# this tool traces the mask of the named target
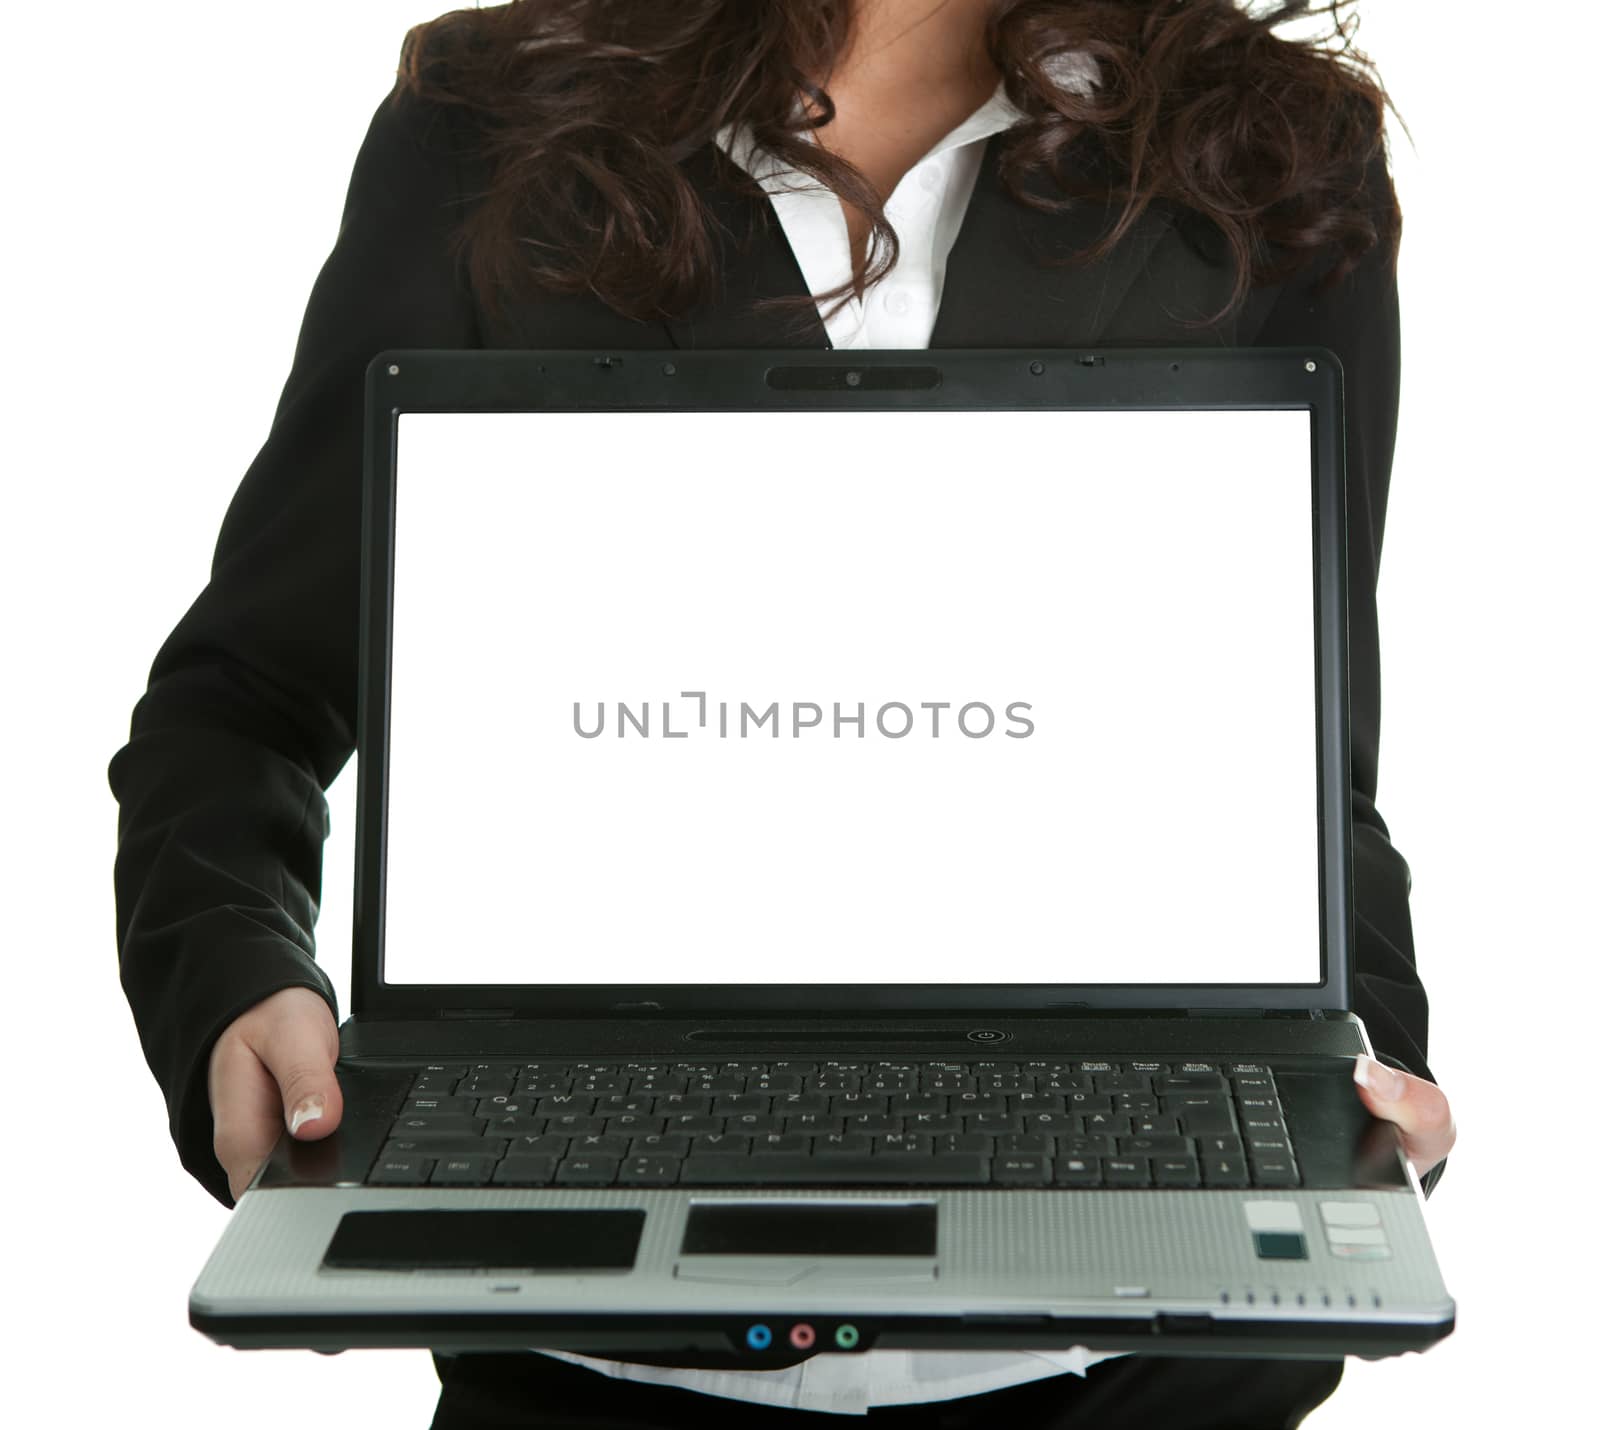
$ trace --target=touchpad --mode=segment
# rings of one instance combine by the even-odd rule
[[[691,1208],[681,1251],[687,1255],[835,1257],[934,1257],[937,1249],[937,1206],[932,1203],[884,1204],[817,1204],[766,1201],[751,1203],[701,1203]]]
[[[343,1215],[324,1256],[322,1265],[330,1269],[402,1271],[464,1269],[547,1271],[627,1270],[633,1267],[645,1217],[644,1210],[431,1210],[353,1211]]]

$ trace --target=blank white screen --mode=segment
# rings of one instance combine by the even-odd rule
[[[392,983],[1314,983],[1320,977],[1309,413],[1303,412],[408,413],[399,418],[384,979]],[[778,727],[741,723],[776,703]]]

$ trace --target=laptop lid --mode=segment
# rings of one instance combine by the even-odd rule
[[[545,1017],[1040,1013],[1078,1009],[1347,1008],[1351,892],[1341,373],[1333,353],[1314,348],[1122,350],[388,352],[367,370],[353,1001],[356,1016],[421,1016],[466,1009]]]

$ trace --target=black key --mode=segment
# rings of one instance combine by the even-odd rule
[[[752,1137],[750,1149],[751,1155],[802,1154],[810,1150],[811,1137],[796,1133],[771,1133]]]
[[[576,1076],[573,1081],[573,1089],[575,1093],[586,1094],[605,1094],[625,1092],[628,1085],[628,1079],[620,1074],[611,1073],[586,1076]]]
[[[865,1156],[871,1152],[873,1139],[870,1135],[859,1133],[841,1133],[814,1137],[813,1152],[835,1156]]]
[[[482,1118],[520,1114],[532,1117],[537,1115],[537,1098],[532,1099],[514,1096],[498,1096],[490,1098],[468,1099],[450,1099],[451,1102],[462,1102],[469,1105],[433,1109],[442,1112],[457,1112]],[[413,1110],[420,1112],[429,1110],[409,1106],[401,1110],[403,1115]]]
[[[1118,1139],[1118,1155],[1175,1156],[1192,1156],[1195,1152],[1190,1138],[1174,1135],[1125,1136]]]
[[[690,1114],[709,1115],[712,1097],[704,1094],[668,1094],[656,1097],[654,1111],[657,1116],[676,1116]]]
[[[381,1151],[384,1157],[418,1155],[433,1157],[456,1155],[485,1155],[496,1158],[503,1154],[508,1143],[503,1139],[459,1135],[416,1135],[388,1140]]]
[[[1292,1156],[1292,1149],[1287,1138],[1249,1138],[1248,1143],[1248,1150],[1252,1158],[1257,1157]]]
[[[1260,1116],[1282,1118],[1282,1108],[1276,1096],[1257,1094],[1237,1095],[1235,1101],[1242,1117],[1253,1117]]]
[[[633,1095],[655,1095],[687,1092],[687,1078],[664,1075],[634,1076],[630,1078],[629,1093]]]
[[[922,1113],[908,1115],[903,1119],[906,1132],[919,1132],[940,1136],[965,1132],[963,1120],[960,1116]]]
[[[464,1156],[449,1158],[441,1158],[436,1162],[429,1179],[429,1185],[481,1185],[489,1180],[495,1163],[493,1158],[486,1156]]]
[[[551,1094],[538,1099],[535,1111],[537,1115],[548,1118],[573,1114],[592,1115],[595,1109],[596,1099],[593,1095],[573,1094]]]
[[[631,1156],[661,1155],[681,1158],[688,1154],[693,1139],[683,1134],[671,1133],[667,1134],[652,1134],[634,1137],[630,1142],[628,1151]]]
[[[903,1132],[904,1128],[902,1117],[871,1114],[847,1117],[847,1130],[853,1132],[874,1135]]]
[[[810,1062],[783,1060],[778,1060],[768,1064],[769,1069],[772,1074],[793,1074],[803,1079],[807,1079],[815,1075],[818,1070],[817,1064]]]
[[[951,1153],[922,1158],[906,1156],[887,1157],[867,1156],[846,1157],[815,1155],[804,1157],[779,1156],[755,1157],[692,1156],[684,1162],[680,1177],[681,1185],[858,1185],[862,1184],[919,1185],[973,1185],[989,1183],[989,1159],[973,1155]]]
[[[499,1185],[545,1186],[553,1182],[558,1161],[557,1156],[508,1156],[495,1167],[492,1179],[493,1183]]]
[[[1183,1136],[1203,1136],[1232,1135],[1235,1131],[1235,1125],[1231,1114],[1225,1107],[1210,1108],[1195,1108],[1186,1110],[1179,1115]]]
[[[1244,1187],[1248,1185],[1246,1165],[1242,1158],[1228,1157],[1202,1157],[1201,1162],[1204,1185],[1211,1187]]]
[[[995,1149],[996,1138],[985,1134],[958,1132],[938,1135],[935,1138],[935,1150],[939,1153],[973,1153],[985,1156],[991,1156]]]
[[[663,1133],[666,1129],[666,1119],[647,1115],[626,1113],[620,1115],[607,1117],[605,1123],[605,1133],[632,1137]]]
[[[624,1115],[652,1115],[654,1108],[654,1098],[649,1095],[634,1093],[616,1093],[597,1098],[594,1112],[598,1115],[608,1118]]]
[[[1157,1186],[1195,1187],[1200,1185],[1200,1172],[1198,1159],[1191,1156],[1177,1157],[1158,1157],[1154,1159],[1154,1178]]]
[[[1066,1105],[1069,1112],[1081,1114],[1113,1114],[1111,1096],[1081,1091],[1065,1092]]]
[[[1122,1072],[1120,1064],[1097,1060],[1091,1061],[1079,1061],[1074,1065],[1077,1070],[1086,1073],[1098,1075],[1113,1075]]]
[[[1129,1073],[1120,1074],[1102,1074],[1094,1077],[1094,1091],[1098,1093],[1151,1093],[1151,1079],[1147,1076]]]
[[[1194,1138],[1199,1154],[1206,1157],[1242,1158],[1244,1151],[1243,1140],[1235,1135],[1214,1135]]]
[[[617,1133],[585,1134],[571,1137],[567,1155],[581,1157],[621,1157],[629,1151],[629,1135]]]
[[[1054,1139],[1042,1133],[1009,1133],[998,1137],[996,1143],[997,1150],[1000,1154],[1008,1156],[1025,1156],[1050,1157],[1054,1151]]]
[[[906,1094],[892,1099],[892,1109],[895,1114],[902,1115],[921,1114],[948,1115],[948,1097],[940,1094],[919,1093]]]
[[[517,1114],[501,1117],[490,1117],[485,1120],[484,1135],[514,1137],[540,1134],[546,1130],[546,1119]]]
[[[483,1116],[488,1114],[475,1111],[482,1100],[469,1097],[460,1097],[445,1095],[414,1095],[397,1111],[399,1116],[446,1114],[458,1114],[468,1116]]]
[[[1081,1117],[1084,1133],[1114,1136],[1131,1135],[1131,1119],[1125,1115],[1100,1112],[1090,1112]]]
[[[617,1172],[617,1182],[621,1185],[671,1185],[676,1182],[681,1162],[678,1158],[656,1155],[647,1155],[627,1158]]]
[[[730,1116],[749,1113],[760,1114],[770,1114],[772,1110],[772,1097],[758,1093],[730,1093],[717,1096],[713,1100],[711,1111],[713,1115]]]
[[[1054,1183],[1059,1186],[1098,1187],[1103,1181],[1101,1158],[1058,1157],[1054,1161]]]
[[[1156,1062],[1130,1062],[1127,1066],[1128,1071],[1148,1075],[1166,1075],[1171,1070],[1168,1064]]]
[[[1152,1115],[1132,1118],[1131,1136],[1143,1136],[1165,1134],[1175,1134],[1179,1132],[1177,1116]]]
[[[919,1085],[923,1094],[938,1095],[947,1095],[978,1090],[976,1078],[963,1074],[941,1071],[923,1077]]]
[[[936,1151],[936,1139],[929,1134],[907,1133],[891,1133],[873,1137],[873,1152],[888,1156],[909,1156],[928,1157]]]
[[[984,1113],[965,1116],[965,1131],[994,1135],[1024,1132],[1024,1118],[1019,1114],[1007,1113]]]
[[[1220,1070],[1218,1064],[1191,1061],[1174,1064],[1173,1069],[1173,1075],[1218,1075]]]
[[[604,1119],[596,1116],[575,1113],[545,1118],[544,1131],[572,1136],[604,1132]]]
[[[1142,1187],[1151,1185],[1150,1159],[1146,1157],[1112,1157],[1103,1159],[1103,1171],[1107,1187]]]
[[[713,1133],[694,1136],[690,1141],[690,1156],[706,1153],[717,1153],[735,1155],[749,1155],[752,1139],[746,1135],[729,1133]]]
[[[691,1113],[668,1116],[664,1130],[669,1133],[675,1132],[693,1136],[723,1132],[727,1130],[724,1118]]]
[[[1273,1097],[1276,1093],[1275,1082],[1271,1077],[1241,1076],[1232,1078],[1232,1085],[1236,1096],[1264,1095]]]
[[[741,1077],[718,1075],[714,1076],[691,1078],[689,1091],[706,1094],[725,1095],[743,1094],[745,1087],[745,1079]]]
[[[1113,1097],[1113,1111],[1118,1114],[1143,1117],[1161,1113],[1160,1099],[1149,1093],[1115,1093]]]
[[[1061,1094],[1052,1092],[1026,1092],[1018,1094],[1010,1100],[1011,1110],[1026,1115],[1036,1115],[1048,1113],[1066,1113],[1065,1097]]]
[[[1026,1131],[1057,1136],[1082,1133],[1082,1117],[1064,1112],[1042,1112],[1028,1115],[1024,1119]]]
[[[381,1156],[366,1179],[369,1185],[420,1185],[426,1183],[433,1166],[433,1159],[410,1155],[390,1157]]]
[[[1056,1138],[1056,1157],[1089,1157],[1100,1158],[1115,1155],[1115,1139],[1109,1135],[1064,1135]]]
[[[951,1093],[949,1106],[951,1113],[966,1116],[986,1114],[1003,1114],[1008,1112],[1004,1094],[976,1092]]]
[[[1213,1091],[1226,1091],[1222,1078],[1214,1070],[1208,1073],[1175,1073],[1154,1078],[1154,1092],[1163,1095],[1188,1092]]]
[[[796,1092],[775,1097],[771,1109],[774,1115],[792,1117],[809,1115],[816,1116],[824,1116],[829,1114],[828,1098],[824,1094],[812,1092]]]
[[[881,1094],[855,1093],[839,1093],[832,1096],[829,1111],[836,1115],[852,1116],[861,1115],[888,1115],[888,1098]]]
[[[785,1116],[783,1131],[812,1135],[824,1135],[844,1132],[846,1119],[842,1117],[825,1114],[804,1113],[797,1116]]]
[[[485,1120],[467,1115],[438,1113],[396,1118],[390,1130],[391,1137],[430,1134],[477,1134],[482,1132]]]
[[[1264,1065],[1256,1063],[1229,1063],[1224,1066],[1224,1072],[1232,1076],[1239,1076],[1270,1077],[1270,1069]]]
[[[1015,1156],[997,1155],[993,1160],[991,1166],[993,1182],[997,1185],[1014,1186],[1042,1186],[1049,1183],[1052,1165],[1050,1159],[1037,1156]]]
[[[783,1119],[769,1114],[757,1113],[745,1113],[723,1118],[725,1130],[755,1136],[784,1132]]]
[[[1283,1121],[1280,1117],[1264,1116],[1246,1116],[1240,1118],[1240,1130],[1248,1141],[1258,1138],[1282,1138],[1286,1131]]]
[[[546,1075],[524,1076],[518,1080],[512,1094],[518,1097],[553,1095],[570,1095],[572,1090],[570,1078]]]
[[[574,1156],[570,1155],[558,1165],[556,1179],[559,1185],[609,1185],[616,1179],[620,1159],[613,1157],[592,1157]]]
[[[1296,1165],[1292,1159],[1279,1156],[1267,1157],[1251,1157],[1252,1178],[1255,1185],[1266,1187],[1298,1186],[1300,1179]]]
[[[541,1156],[560,1157],[566,1153],[570,1139],[567,1135],[543,1133],[512,1138],[505,1154],[509,1157],[516,1156]]]

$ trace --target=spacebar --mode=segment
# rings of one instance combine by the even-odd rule
[[[836,1156],[766,1153],[753,1155],[711,1154],[687,1158],[681,1166],[678,1184],[786,1185],[807,1184],[989,1184],[989,1158],[978,1154],[952,1154],[921,1157],[899,1154],[880,1156]]]

